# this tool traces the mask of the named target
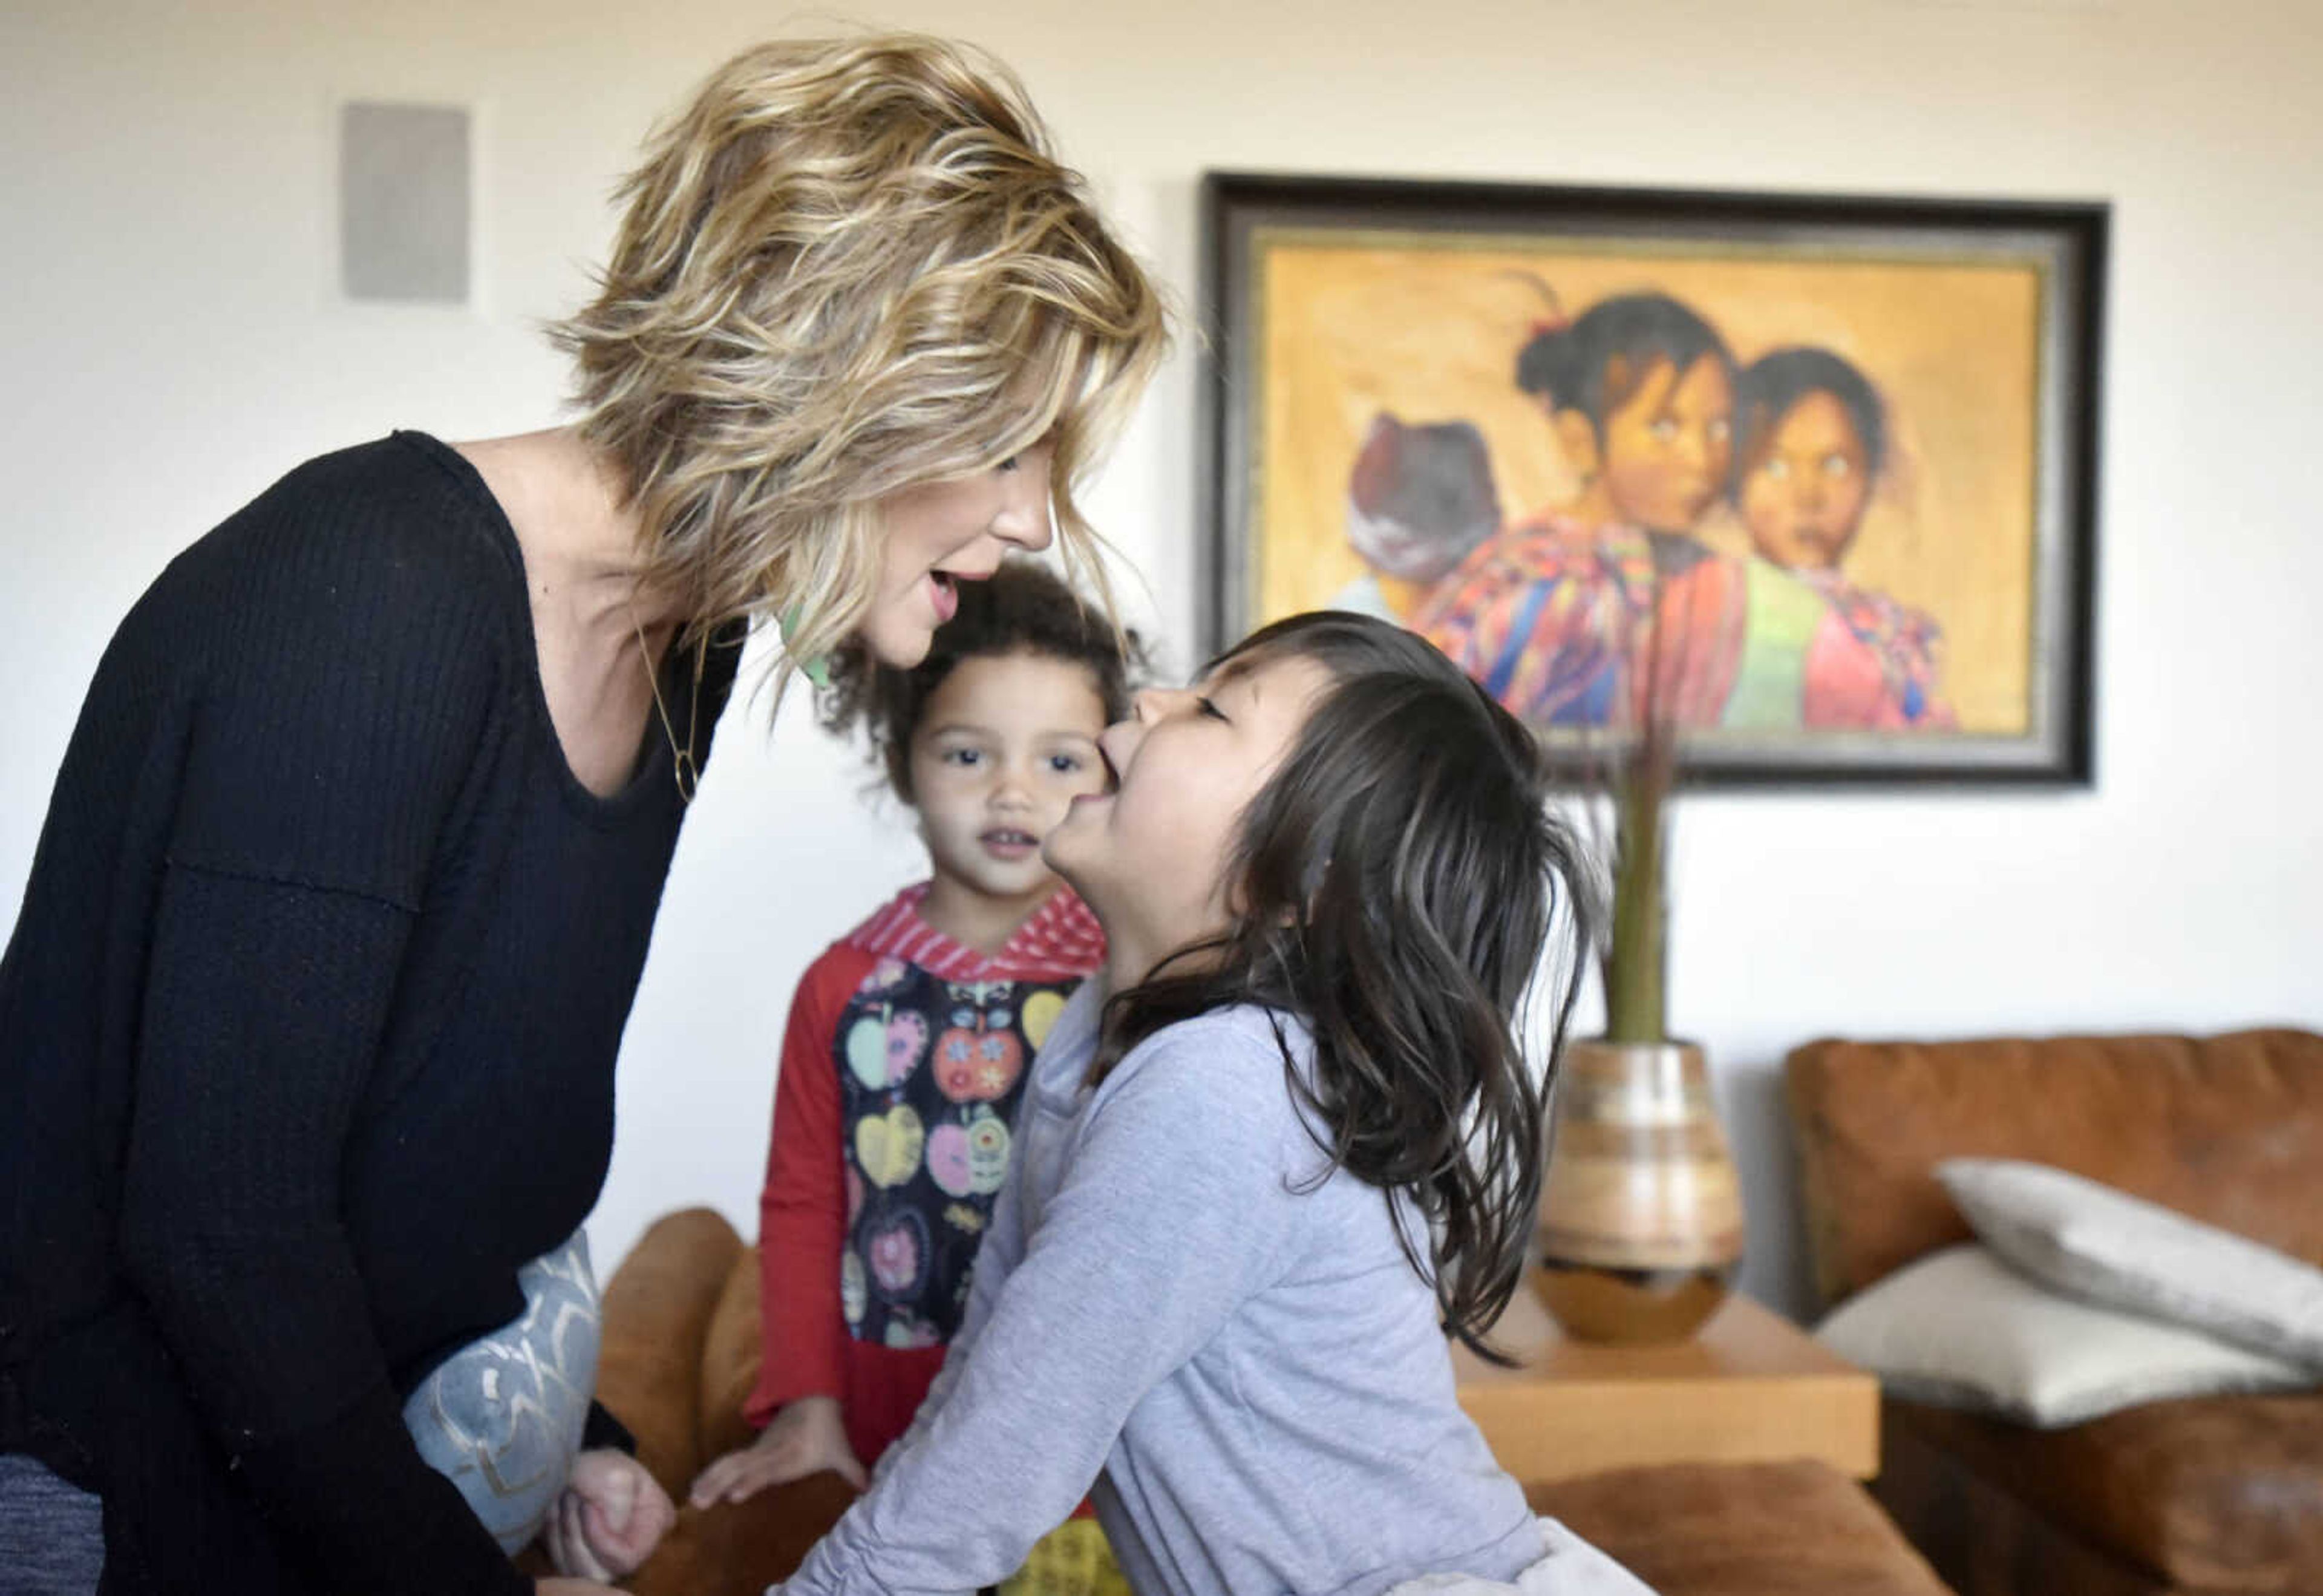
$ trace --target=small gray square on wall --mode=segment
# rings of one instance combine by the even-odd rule
[[[464,305],[469,298],[470,184],[470,113],[464,107],[356,101],[342,106],[340,124],[341,278],[344,292],[351,299]]]

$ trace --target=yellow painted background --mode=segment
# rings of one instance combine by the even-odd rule
[[[1856,582],[1932,613],[1943,630],[1942,695],[1954,706],[1962,733],[2020,736],[2028,730],[2032,674],[2040,273],[2032,262],[1865,260],[1693,252],[1646,241],[1543,242],[1431,237],[1383,239],[1280,230],[1258,234],[1252,561],[1259,622],[1323,604],[1364,570],[1345,539],[1346,482],[1365,427],[1384,408],[1409,424],[1467,418],[1487,439],[1505,515],[1512,518],[1569,499],[1575,488],[1538,408],[1514,389],[1514,359],[1547,303],[1522,272],[1548,283],[1572,316],[1613,293],[1656,289],[1685,300],[1721,330],[1740,364],[1783,344],[1821,344],[1856,362],[1887,404],[1888,460],[1844,570]],[[1745,553],[1743,528],[1722,502],[1696,530],[1706,545]]]

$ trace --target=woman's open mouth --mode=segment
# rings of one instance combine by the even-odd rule
[[[982,570],[959,570],[932,567],[927,577],[931,591],[931,600],[939,625],[950,620],[957,612],[960,601],[960,585],[964,582],[983,582],[992,577],[998,568],[997,563]]]

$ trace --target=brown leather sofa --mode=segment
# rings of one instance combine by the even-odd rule
[[[1533,1505],[1610,1552],[1666,1596],[1942,1596],[1945,1589],[1854,1482],[1817,1463],[1710,1464],[1626,1470],[1530,1488]],[[682,1505],[688,1484],[705,1462],[749,1439],[739,1412],[756,1375],[758,1337],[756,1256],[716,1213],[696,1208],[667,1215],[653,1226],[607,1285],[598,1396],[637,1435],[639,1457]],[[677,1526],[629,1585],[643,1596],[752,1596],[787,1574],[853,1498],[839,1477],[824,1473],[732,1506],[702,1510],[681,1505]]]
[[[1791,1053],[1786,1071],[1811,1247],[1822,1298],[1832,1305],[1913,1260],[1970,1234],[1932,1173],[1938,1161],[1955,1156],[2015,1158],[2063,1167],[2323,1265],[2323,1036],[2279,1028],[2200,1039],[2152,1036],[1924,1044],[1819,1041]],[[1967,1596],[2009,1592],[2101,1596],[2275,1592],[2323,1596],[2323,1392],[2160,1401],[2056,1432],[1889,1399],[1884,1405],[1882,1472],[1874,1492],[1943,1576]]]

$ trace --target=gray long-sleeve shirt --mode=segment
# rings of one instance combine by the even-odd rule
[[[910,1432],[885,1459],[877,1481],[780,1591],[793,1596],[852,1592],[960,1592],[999,1582],[1090,1491],[1123,1570],[1139,1592],[1372,1596],[1418,1574],[1442,1570],[1508,1579],[1541,1556],[1543,1541],[1520,1494],[1459,1408],[1432,1292],[1402,1255],[1383,1193],[1327,1164],[1292,1101],[1270,1015],[1253,1007],[1219,1012],[1171,1027],[1136,1048],[1091,1092],[1080,1085],[1095,1049],[1098,995],[1092,981],[1060,1015],[1036,1063],[1015,1133],[1017,1145],[948,1363]],[[1311,1058],[1304,1029],[1281,1021],[1301,1069]]]

